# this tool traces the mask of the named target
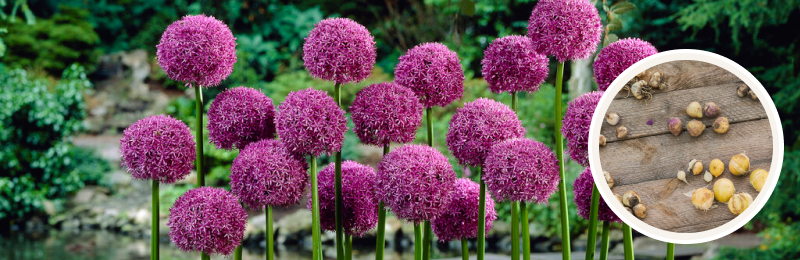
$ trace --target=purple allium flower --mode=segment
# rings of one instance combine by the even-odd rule
[[[398,148],[384,156],[383,160],[378,165],[377,199],[385,204],[397,217],[417,224],[421,222],[434,219],[446,211],[455,185],[456,175],[446,157],[440,152],[434,148],[423,145],[408,144]]]
[[[353,161],[344,161],[341,168],[342,174],[343,219],[344,227],[345,232],[350,235],[359,237],[369,230],[376,227],[378,220],[378,202],[375,196],[376,173],[371,167],[359,164]],[[335,189],[334,185],[335,169],[335,164],[331,163],[318,173],[318,189],[320,217],[321,227],[325,230],[335,231]],[[311,211],[313,204],[311,193],[309,191],[307,208]]]
[[[238,196],[242,202],[252,209],[260,209],[265,206],[288,206],[298,203],[308,182],[306,163],[303,158],[290,153],[281,142],[273,139],[263,139],[245,146],[234,160],[231,169],[230,180],[232,192]]]
[[[538,2],[530,17],[527,36],[532,39],[535,50],[539,53],[555,57],[560,63],[569,60],[579,60],[586,59],[596,51],[597,46],[600,41],[602,32],[602,24],[597,10],[591,1],[581,0],[543,0]]]
[[[172,242],[183,251],[197,251],[209,254],[229,255],[241,242],[244,236],[245,226],[248,216],[236,196],[221,188],[207,187],[198,187],[188,191],[176,199],[170,210],[169,220],[167,224],[170,228],[169,236]]]
[[[198,15],[184,17],[168,26],[164,32],[157,47],[157,60],[159,65],[170,79],[190,84],[194,83],[202,87],[210,87],[215,86],[230,75],[233,69],[233,64],[237,61],[236,50],[236,39],[228,27],[221,21],[216,19],[212,16]]]
[[[438,238],[442,242],[465,238],[476,238],[478,231],[477,227],[479,215],[480,188],[479,184],[467,178],[460,178],[455,181],[455,189],[451,198],[451,201],[447,209],[431,223],[433,231]],[[492,228],[493,221],[497,219],[497,213],[494,206],[494,200],[489,196],[485,196],[485,228],[486,234]]]
[[[369,85],[358,92],[350,108],[355,133],[363,143],[382,147],[391,143],[407,143],[413,141],[416,133],[421,124],[423,107],[416,95],[408,88],[387,82]]]
[[[593,192],[594,180],[590,168],[586,168],[580,176],[575,180],[573,185],[574,201],[577,206],[579,216],[588,220],[590,216],[591,202],[591,197]],[[621,223],[620,218],[613,212],[602,198],[599,200],[598,215],[598,220],[603,221],[616,222]]]
[[[331,97],[324,91],[309,88],[304,90],[294,91],[287,95],[284,102],[279,105],[279,110],[276,116],[276,125],[278,134],[289,151],[296,154],[318,156],[324,153],[331,154],[341,150],[347,128],[346,123],[345,113]]]
[[[245,87],[236,87],[219,93],[210,105],[208,112],[208,133],[210,142],[215,144],[217,148],[231,150],[234,146],[240,150],[250,143],[263,139],[270,139],[275,137],[275,130],[274,117],[276,112],[272,100],[260,91]]]
[[[395,83],[409,88],[417,94],[423,105],[427,108],[435,106],[443,107],[462,97],[464,90],[464,74],[458,57],[456,53],[448,49],[445,45],[438,43],[424,43],[414,47],[405,54],[399,58],[399,62],[395,68]]]
[[[572,159],[584,167],[588,167],[588,144],[589,130],[592,117],[598,103],[604,92],[602,91],[595,91],[583,94],[570,102],[569,103],[565,115],[562,121],[562,126],[561,130],[563,135],[567,140],[567,151]]]
[[[545,81],[549,72],[548,65],[549,60],[545,55],[537,53],[533,47],[532,39],[522,36],[514,35],[495,39],[484,52],[484,58],[482,61],[482,73],[488,84],[490,90],[495,93],[510,92],[534,92],[538,90],[540,85]]]
[[[366,28],[353,20],[346,18],[329,18],[318,22],[306,38],[303,47],[303,59],[305,67],[313,77],[336,82],[337,83],[358,82],[363,80],[369,76],[376,61],[376,47],[372,36]]]
[[[627,38],[610,44],[601,50],[593,64],[594,72],[594,76],[597,82],[599,91],[605,91],[617,76],[630,66],[639,61],[658,52],[654,46],[648,42],[635,38]]]
[[[485,161],[483,178],[487,188],[498,201],[534,201],[538,203],[546,203],[550,197],[557,189],[559,181],[558,160],[554,153],[544,144],[535,140],[520,138],[514,138],[495,144]]]
[[[187,125],[181,121],[166,115],[155,115],[143,118],[126,128],[120,141],[121,165],[136,180],[155,180],[161,183],[173,183],[187,176],[192,169],[196,154],[194,137]]]
[[[466,166],[483,166],[484,161],[492,146],[497,143],[512,138],[520,138],[524,136],[525,130],[517,116],[508,106],[490,99],[479,98],[474,101],[466,103],[463,107],[458,109],[452,117],[446,139],[447,146],[459,163]]]

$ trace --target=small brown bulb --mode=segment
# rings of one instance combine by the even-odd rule
[[[646,217],[646,212],[647,210],[645,204],[640,203],[638,204],[632,208],[632,210],[635,216],[641,219],[642,219]]]
[[[640,80],[632,85],[631,87],[631,91],[636,99],[641,99],[645,97],[645,93],[646,91],[642,88],[648,84],[643,80]]]
[[[652,74],[648,83],[651,88],[658,89],[662,86],[662,76],[660,72],[656,72]]]
[[[641,200],[638,194],[634,191],[627,191],[627,192],[623,194],[622,199],[623,200],[623,204],[628,207],[633,207],[640,203]]]
[[[693,173],[693,175],[699,175],[703,170],[703,165],[701,161],[694,159],[689,162],[687,171]]]
[[[711,174],[715,177],[719,177],[723,172],[724,170],[724,164],[721,160],[717,159],[713,159],[710,163],[709,166],[709,170]]]
[[[687,106],[686,111],[687,115],[691,117],[698,118],[702,118],[703,114],[703,109],[701,105],[697,102],[692,102]]]
[[[628,129],[624,126],[621,126],[616,129],[616,135],[618,139],[622,139],[626,137],[628,133]]]
[[[729,122],[727,118],[725,117],[720,117],[715,120],[715,121],[712,126],[713,130],[718,134],[722,134],[726,133],[729,128]]]
[[[691,120],[687,125],[687,131],[692,137],[696,137],[702,134],[706,127],[701,121],[697,120]]]
[[[754,100],[758,100],[758,98],[756,94],[752,91],[752,89],[748,91],[749,96]]]
[[[601,135],[600,134],[599,141],[599,145],[602,146],[606,146],[606,140],[605,136]]]
[[[749,87],[745,84],[741,84],[737,89],[737,95],[740,97],[744,97],[748,95]]]
[[[721,111],[721,109],[713,102],[707,102],[704,107],[703,110],[703,115],[707,117],[716,117]]]
[[[710,209],[713,203],[714,199],[714,193],[710,190],[706,188],[700,188],[695,190],[692,194],[691,199],[692,204],[697,208],[702,210],[706,210]]]
[[[683,124],[680,118],[674,117],[668,120],[668,128],[671,133],[675,136],[677,136],[682,132],[683,128]]]
[[[620,203],[621,204],[623,204],[624,206],[622,199],[622,198],[619,194],[615,194],[615,196]]]
[[[715,199],[720,202],[724,203],[728,202],[728,201],[735,192],[735,188],[733,184],[729,179],[725,178],[720,178],[714,183],[713,188]]]
[[[750,164],[749,159],[746,155],[742,154],[739,154],[732,157],[729,163],[729,169],[732,174],[736,176],[739,176],[744,174],[748,172],[749,170]]]
[[[750,183],[753,188],[757,191],[760,192],[765,184],[769,173],[766,170],[762,169],[755,169],[750,175]]]
[[[620,120],[620,116],[616,113],[609,113],[606,115],[606,119],[608,123],[608,124],[614,126],[618,124]]]
[[[610,189],[611,188],[614,186],[614,181],[609,172],[605,171],[603,172],[604,176],[604,177]]]
[[[746,210],[753,201],[753,198],[747,193],[739,193],[733,195],[728,202],[728,207],[731,212],[736,215],[739,215]]]

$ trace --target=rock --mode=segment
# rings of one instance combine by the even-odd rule
[[[143,209],[139,209],[134,215],[133,219],[133,223],[137,225],[141,225],[148,224],[151,220],[151,213],[149,210]]]
[[[107,188],[95,186],[87,186],[77,192],[70,202],[74,205],[81,205],[104,200],[108,198],[107,194],[111,193]]]
[[[117,191],[119,191],[128,187],[130,187],[132,180],[131,174],[121,170],[117,170],[112,172],[108,175],[108,180],[111,186]]]
[[[56,215],[57,211],[53,202],[49,200],[44,200],[42,204],[43,207],[46,214],[50,216]]]
[[[311,212],[308,210],[298,210],[283,217],[272,225],[277,234],[277,241],[284,243],[288,241],[300,241],[304,243],[304,238],[308,236],[309,245],[311,240]]]

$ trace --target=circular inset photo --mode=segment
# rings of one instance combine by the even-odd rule
[[[779,176],[783,151],[783,136],[776,108],[765,90],[749,72],[729,59],[709,52],[690,50],[667,51],[651,56],[631,66],[613,82],[599,103],[592,120],[589,144],[590,165],[602,197],[615,213],[630,226],[643,234],[663,241],[677,243],[698,243],[710,241],[731,233],[745,224],[763,207],[773,190]]]

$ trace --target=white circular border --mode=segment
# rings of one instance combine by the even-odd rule
[[[618,93],[629,79],[641,72],[652,67],[663,63],[680,60],[691,60],[709,63],[723,68],[737,76],[755,92],[767,113],[773,137],[773,156],[768,177],[767,183],[751,205],[741,214],[730,221],[714,229],[693,233],[681,233],[662,230],[645,223],[628,212],[618,201],[606,183],[604,178],[599,156],[599,138],[604,116],[615,96],[611,94],[603,96],[600,100],[591,121],[588,145],[589,149],[588,153],[590,165],[594,180],[603,198],[615,214],[635,230],[649,237],[666,242],[682,244],[691,244],[708,242],[725,236],[739,229],[749,221],[763,208],[776,186],[781,170],[784,153],[784,138],[778,112],[771,98],[764,88],[751,73],[730,59],[714,53],[704,51],[687,49],[666,51],[648,57],[634,64],[618,76],[607,89],[605,93]]]

